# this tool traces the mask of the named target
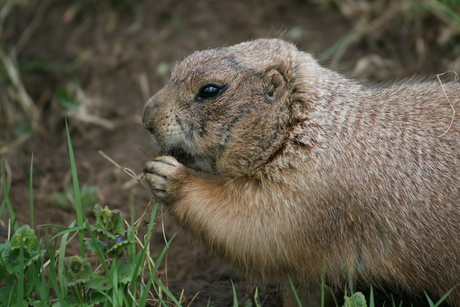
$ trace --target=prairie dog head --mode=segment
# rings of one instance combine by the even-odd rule
[[[291,106],[295,99],[295,93],[300,90],[297,86],[299,75],[296,71],[299,65],[310,65],[312,69],[311,79],[315,75],[314,70],[319,67],[309,55],[299,51],[291,44],[277,39],[262,39],[236,45],[231,47],[196,52],[188,56],[173,69],[170,81],[154,96],[146,104],[143,115],[143,121],[154,142],[160,149],[162,154],[172,155],[189,168],[209,173],[236,175],[252,175],[274,159],[279,152],[283,150],[292,123]]]

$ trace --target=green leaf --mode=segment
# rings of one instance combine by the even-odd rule
[[[11,274],[18,273],[19,271],[19,266],[18,257],[14,257],[10,254],[10,250],[4,249],[1,253],[1,260],[3,265],[7,271],[7,272]]]
[[[6,269],[8,273],[12,274],[17,273],[24,269],[42,256],[44,255],[45,250],[37,250],[38,246],[38,240],[32,229],[26,225],[27,227],[21,226],[15,233],[10,241],[0,245],[0,266]],[[21,242],[23,242],[23,253],[22,266],[20,260]]]
[[[99,196],[98,193],[98,186],[94,186],[83,184],[80,191],[81,195],[83,209],[86,211],[84,212],[90,214],[93,210],[93,207],[100,202]]]
[[[91,279],[92,275],[92,269],[90,264],[88,260],[79,256],[70,257],[64,258],[64,270],[63,275],[66,286],[73,286],[79,284],[85,283]]]
[[[98,291],[106,291],[112,289],[113,287],[112,283],[108,282],[108,278],[103,276],[98,275],[94,275],[85,285],[86,287],[93,290]]]
[[[12,291],[11,286],[5,286],[0,288],[0,302],[6,302],[8,301],[9,293]],[[15,291],[12,293],[16,293],[17,291],[12,290]],[[16,297],[15,295],[14,298]]]
[[[43,256],[45,251],[44,250],[38,251],[27,251],[27,253],[25,248],[24,250],[24,263],[26,266],[31,264],[31,262],[40,258],[40,256]],[[15,257],[19,257],[20,255],[20,247],[12,247],[9,254]]]
[[[107,294],[103,292],[99,292],[95,291],[90,293],[90,297],[89,300],[92,304],[105,303],[107,302]]]
[[[122,216],[122,212],[119,210],[110,210],[107,206],[103,208],[98,204],[94,208],[94,214],[96,218],[96,226],[112,233],[116,235],[123,236],[125,232],[125,227],[124,220]]]
[[[20,254],[21,246],[12,246],[9,252],[12,257],[20,257]],[[21,248],[23,248],[24,258],[27,259],[31,257],[31,251],[25,246]]]
[[[13,303],[10,305],[8,305],[12,307],[21,306],[28,306],[28,302],[25,300],[21,299],[20,301],[17,301]]]
[[[75,299],[71,298],[66,298],[63,305],[61,302],[57,302],[52,305],[52,307],[81,307],[85,305],[81,305],[79,301]]]
[[[2,244],[0,244],[0,252],[6,251],[9,252],[10,248],[11,250],[12,245],[10,241],[7,242]]]
[[[118,279],[120,283],[125,284],[126,284],[132,281],[134,273],[136,276],[140,275],[140,269],[139,271],[138,269],[136,273],[136,264],[135,262],[130,262],[132,263],[123,264],[119,266],[118,273]]]
[[[116,252],[121,250],[126,247],[131,245],[135,245],[136,243],[135,241],[131,241],[125,240],[116,244],[107,251],[107,253],[116,253]]]
[[[29,225],[24,225],[16,230],[16,231],[13,235],[10,241],[13,247],[15,246],[19,246],[23,245],[25,249],[26,248],[31,251],[39,249],[38,248],[38,239],[33,229],[31,229]]]
[[[345,300],[343,307],[367,307],[367,303],[364,295],[360,292],[356,292],[350,297],[345,296],[344,298]]]
[[[84,238],[86,248],[90,251],[93,252],[97,252],[96,243],[104,252],[106,249],[108,244],[102,241],[97,239],[93,240],[92,238]]]
[[[83,185],[80,189],[79,193],[81,201],[82,208],[85,215],[90,215],[93,211],[93,207],[100,202],[98,194],[98,186]],[[75,206],[76,201],[74,191],[72,186],[66,186],[63,188],[63,192],[57,192],[53,193],[52,200],[57,206],[66,211],[72,210]]]
[[[73,196],[69,196],[69,195],[65,193],[65,190],[64,193],[54,192],[52,196],[52,202],[63,210],[67,212],[71,210],[72,208],[73,200]]]
[[[107,229],[109,223],[111,212],[108,208],[107,206],[104,208],[98,204],[97,203],[94,207],[94,214],[96,218],[96,226],[103,229]]]
[[[117,235],[122,236],[124,235],[125,231],[125,227],[124,220],[122,216],[122,212],[119,210],[115,210],[117,209],[113,210],[112,211],[111,221],[112,223],[112,232]]]
[[[39,300],[33,300],[32,298],[28,298],[28,304],[25,306],[29,306],[36,307],[44,306],[46,305],[45,302],[43,302]]]
[[[110,231],[106,230],[106,229],[91,225],[90,228],[94,233],[96,233],[95,235],[101,236],[108,240],[109,241],[115,241],[117,240],[117,236],[111,233]]]

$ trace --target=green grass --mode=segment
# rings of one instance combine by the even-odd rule
[[[121,210],[113,210],[96,205],[94,209],[95,223],[89,223],[83,210],[75,160],[69,135],[67,132],[77,219],[67,227],[52,225],[40,225],[43,230],[54,228],[58,233],[50,238],[46,236],[39,237],[31,226],[18,224],[15,211],[9,198],[7,181],[3,179],[4,198],[0,206],[0,217],[6,209],[11,217],[10,227],[11,235],[8,241],[0,245],[0,306],[146,306],[147,302],[162,306],[169,306],[171,301],[176,307],[182,305],[158,279],[158,270],[173,237],[158,255],[151,255],[149,249],[157,208],[155,203],[150,216],[147,234],[144,238],[138,237],[138,229],[133,217],[130,223],[123,219]],[[77,255],[67,256],[69,243],[78,240],[79,251]],[[34,210],[32,185],[30,185],[30,225],[34,226],[33,214]],[[33,177],[32,165],[30,171],[30,181]]]
[[[369,303],[363,293],[357,291],[353,291],[353,286],[354,285],[350,284],[350,290],[351,294],[347,294],[348,291],[345,291],[344,300],[342,307],[370,307],[385,306],[398,307],[405,306],[403,301],[399,301],[399,304],[391,294],[391,302],[384,302],[383,305],[376,305],[374,296],[374,292],[372,287],[370,288],[369,297]],[[454,288],[449,291],[435,303],[429,296],[427,293],[426,297],[429,307],[437,307],[441,305],[451,293],[455,288]],[[293,292],[295,296],[298,306],[302,307],[302,304],[296,292],[296,289],[292,281],[289,278],[290,285]],[[324,289],[328,288],[323,282],[321,286],[322,290],[322,294],[320,307],[325,307],[325,302]],[[331,291],[332,298],[334,301],[334,306],[339,307],[337,299],[334,293]]]

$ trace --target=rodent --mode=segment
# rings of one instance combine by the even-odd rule
[[[352,280],[378,285],[383,282],[414,292],[427,291],[440,297],[460,283],[460,121],[455,111],[460,99],[460,83],[455,80],[443,82],[434,77],[430,81],[414,80],[391,85],[371,85],[353,80],[319,65],[310,54],[298,50],[293,44],[277,39],[259,39],[228,47],[195,52],[176,65],[169,82],[145,104],[142,121],[160,152],[159,156],[144,164],[143,170],[151,191],[166,206],[179,224],[202,242],[216,256],[249,278],[262,282],[283,282],[290,278],[307,294],[303,304],[315,306],[308,297],[309,291],[324,280],[330,285],[342,287]],[[460,287],[456,287],[447,299],[451,306],[460,306]]]

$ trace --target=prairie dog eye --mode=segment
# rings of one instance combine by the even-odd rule
[[[197,98],[201,100],[204,100],[218,97],[224,90],[225,88],[222,86],[211,84],[209,84],[204,86],[198,91]]]

